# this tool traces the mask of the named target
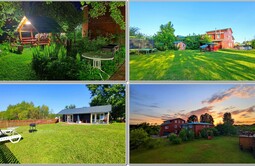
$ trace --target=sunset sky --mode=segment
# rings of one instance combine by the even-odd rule
[[[255,38],[255,32],[251,30],[255,29],[255,2],[187,2],[164,2],[160,1],[156,2],[139,2],[130,2],[130,26],[139,28],[141,33],[148,35],[152,35],[156,34],[159,29],[161,24],[166,24],[171,21],[175,30],[175,35],[182,35],[184,36],[195,33],[196,34],[204,34],[208,31],[217,29],[232,28],[234,37],[236,42],[241,42]]]
[[[224,112],[231,112],[232,117],[235,121],[235,124],[251,124],[255,123],[255,84],[167,84],[157,84],[153,85],[149,84],[132,84],[130,87],[130,124],[136,124],[144,122],[161,124],[165,120],[176,118],[183,118],[185,121],[191,115],[195,114],[200,119],[200,114],[208,113],[213,116],[215,125],[221,122]]]

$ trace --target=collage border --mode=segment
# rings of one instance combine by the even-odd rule
[[[175,81],[167,80],[157,81],[149,80],[133,81],[129,79],[130,74],[129,57],[129,36],[130,14],[129,16],[130,10],[130,2],[255,2],[255,0],[197,0],[141,0],[108,0],[109,1],[117,1],[126,2],[125,21],[126,21],[125,40],[126,47],[125,76],[125,80],[123,81],[92,81],[0,81],[0,85],[9,85],[13,84],[20,85],[26,84],[26,85],[30,84],[37,85],[41,84],[45,85],[50,84],[77,84],[81,85],[88,84],[124,84],[126,87],[126,111],[125,109],[126,117],[126,125],[125,123],[126,129],[125,134],[126,138],[125,157],[125,164],[35,164],[38,165],[135,165],[139,166],[150,165],[160,165],[156,163],[150,164],[134,164],[130,163],[130,152],[129,143],[130,135],[129,131],[130,127],[129,128],[130,114],[130,85],[143,84],[153,85],[162,84],[170,84],[168,85],[175,84],[251,84],[255,85],[255,81],[190,81],[186,80],[180,81]],[[171,165],[190,166],[204,165],[208,166],[223,165],[235,165],[246,166],[255,165],[255,164],[241,164],[237,163],[233,164],[221,164],[223,163],[209,164],[204,163],[196,164],[195,163],[189,164],[178,164],[171,163],[167,164],[159,164],[163,166]],[[48,1],[46,0],[21,0],[19,1]],[[51,0],[54,1],[78,1],[76,0]],[[1,0],[0,1],[16,1],[18,2],[19,0]],[[13,165],[32,165],[30,164],[10,164]],[[102,1],[102,0],[87,0],[90,1]],[[3,165],[8,165],[6,164],[0,164]],[[103,1],[108,1],[104,0]]]

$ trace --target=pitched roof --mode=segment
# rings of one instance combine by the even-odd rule
[[[66,109],[62,110],[57,114],[82,114],[97,113],[103,113],[110,112],[112,108],[112,106],[110,105],[102,105],[104,106],[100,106],[86,107],[78,108],[70,109]]]
[[[48,17],[42,16],[24,16],[17,28],[17,32],[20,28],[21,30],[24,29],[24,30],[28,29],[30,30],[32,26],[32,29],[40,33],[60,32],[64,32],[63,31],[59,24],[53,19]],[[28,20],[31,24],[26,25],[25,23],[27,22]]]
[[[166,120],[160,125],[163,126],[169,124],[170,124],[171,121],[178,120],[178,119],[181,120],[186,121],[184,119],[180,118],[176,118],[174,119]]]
[[[191,123],[186,123],[181,125],[214,125],[210,123],[198,122],[193,122]]]
[[[226,28],[224,29],[217,29],[209,31],[205,31],[208,33],[209,32],[221,31],[225,31],[229,29],[230,29],[233,34],[233,32],[231,28]]]

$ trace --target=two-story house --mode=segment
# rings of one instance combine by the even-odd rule
[[[202,129],[205,128],[210,128],[214,127],[214,125],[209,123],[196,122],[186,123],[185,120],[184,120],[180,118],[174,118],[176,119],[167,120],[162,123],[160,128],[160,132],[159,135],[161,136],[165,136],[170,134],[171,133],[179,134],[179,133],[183,128],[191,130],[193,130],[195,135],[198,136]]]
[[[162,123],[160,129],[160,136],[169,135],[167,134],[174,133],[178,134],[180,132],[182,124],[186,123],[184,122],[186,121],[180,118],[176,118],[176,119],[167,120]]]
[[[227,28],[225,29],[221,29],[209,31],[206,32],[207,36],[208,35],[212,38],[212,42],[217,44],[218,45],[220,49],[230,48],[234,48],[234,38],[232,34],[233,34],[233,32],[231,28]]]

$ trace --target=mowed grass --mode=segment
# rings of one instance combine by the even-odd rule
[[[255,80],[255,50],[220,50],[216,52],[201,52],[198,50],[186,50],[182,51],[172,51],[158,52],[150,54],[130,55],[130,80]]]
[[[21,163],[85,163],[125,163],[125,124],[118,123],[107,125],[75,125],[77,124],[70,125],[63,123],[58,124],[46,124],[37,126],[37,132],[31,133],[28,132],[29,128],[28,126],[23,126],[18,128],[17,131],[21,134],[23,138],[20,142],[16,144],[8,143],[5,144],[17,159]]]
[[[130,156],[130,163],[255,163],[255,158],[251,155],[253,154],[246,151],[241,151],[239,148],[239,141],[238,137],[215,137],[211,140],[202,139],[181,143],[183,144],[177,145],[173,145],[167,144],[158,148],[149,150],[137,150],[131,151]]]
[[[31,66],[32,58],[32,52],[30,48],[25,48],[22,54],[17,54],[11,53],[7,55],[3,56],[0,56],[0,80],[36,80],[36,76],[34,71],[33,71]]]

